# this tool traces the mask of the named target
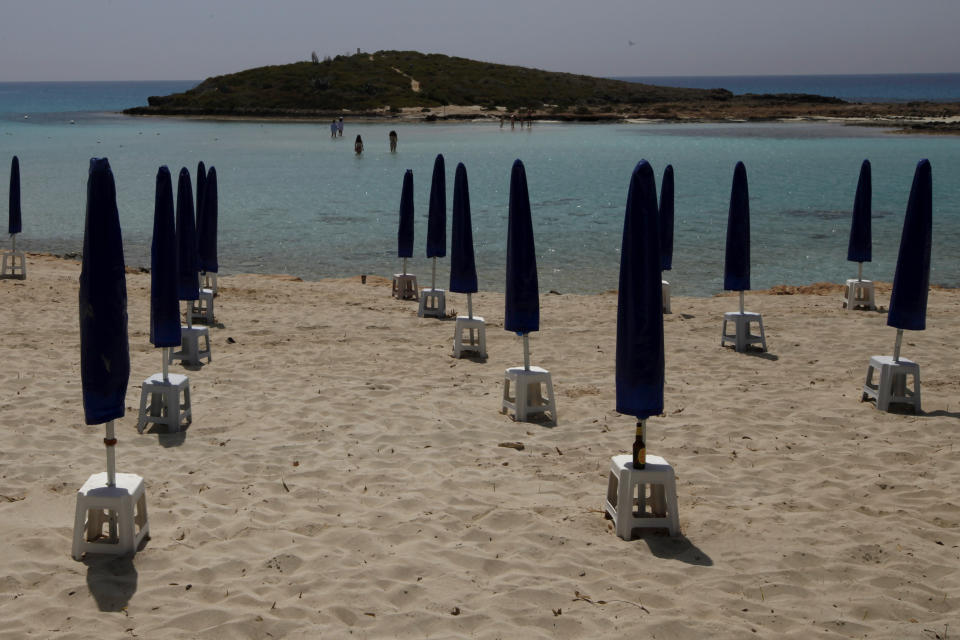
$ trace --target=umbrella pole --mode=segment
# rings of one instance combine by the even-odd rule
[[[863,262],[858,262],[858,282],[862,281]]]
[[[435,283],[436,279],[436,275],[437,257],[434,257],[433,260],[432,270],[432,274],[431,289],[435,291],[436,290]]]
[[[529,346],[529,333],[523,333],[523,340],[524,362],[524,369],[529,372],[530,369]]]
[[[895,343],[894,352],[893,358],[895,363],[900,361],[900,353],[903,334],[903,329],[898,329]]]
[[[192,330],[192,305],[193,301],[187,300],[186,313],[187,327]]]
[[[168,383],[168,347],[161,347],[162,359],[162,374],[164,383]]]
[[[16,253],[16,234],[9,234],[11,235],[12,247],[12,251]]]
[[[644,434],[646,419],[637,420],[636,427],[636,431],[635,440],[633,444],[633,452],[632,461],[634,469],[645,469],[645,457],[646,453],[645,448]]]
[[[113,487],[116,481],[115,462],[115,452],[114,448],[117,442],[115,435],[114,422],[115,421],[111,420],[106,423],[106,436],[103,441],[106,447],[107,469],[107,485]]]
[[[744,291],[740,290],[739,294],[740,310],[740,315],[744,314]]]
[[[472,305],[472,293],[467,293],[468,316],[469,320],[473,318]],[[469,334],[470,344],[473,345],[475,344],[474,337],[474,329],[471,327],[469,330]]]
[[[407,258],[403,257],[405,258],[402,258],[402,275],[406,275],[407,273]]]

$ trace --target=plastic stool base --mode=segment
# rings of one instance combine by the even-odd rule
[[[200,290],[200,296],[197,300],[192,302],[190,306],[191,320],[201,322],[210,325],[214,324],[214,291],[211,289],[204,288]]]
[[[91,475],[83,486],[78,490],[72,548],[72,558],[79,560],[83,553],[134,554],[142,541],[149,533],[144,483],[142,478],[136,474],[119,473],[115,474],[116,485],[112,487],[107,486],[107,474],[103,472]],[[110,534],[111,529],[117,534],[111,539]]]
[[[162,424],[167,426],[168,431],[178,431],[182,428],[190,425],[192,421],[192,412],[189,379],[186,375],[178,374],[168,374],[167,381],[163,381],[163,373],[156,373],[143,381],[140,406],[137,427],[138,432],[142,433],[148,423]],[[183,402],[179,401],[182,394]]]
[[[408,299],[419,300],[418,288],[416,276],[411,274],[394,274],[392,286],[392,296],[399,299],[406,300]]]
[[[23,251],[4,250],[1,254],[2,266],[0,266],[0,277],[14,279],[26,279],[26,268],[25,255]]]
[[[633,539],[633,530],[639,528],[667,528],[673,537],[680,533],[674,469],[661,457],[647,454],[644,469],[634,469],[631,455],[612,456],[605,511],[613,521],[617,535],[625,540]],[[647,495],[648,487],[650,492],[649,499]]]
[[[734,344],[737,352],[745,352],[748,346],[752,344],[760,344],[763,352],[767,352],[767,346],[765,340],[765,333],[761,314],[753,312],[728,312],[724,314],[721,337],[721,346],[725,346],[728,342]],[[759,330],[759,335],[750,333],[750,323],[757,323]],[[728,325],[731,321],[735,328],[734,334],[728,333]]]
[[[195,327],[181,326],[181,351],[171,351],[169,361],[171,364],[176,360],[181,360],[184,364],[199,365],[202,358],[207,358],[208,363],[212,361],[209,333],[208,327]],[[202,350],[199,345],[201,336],[205,342],[205,346]]]
[[[420,291],[420,296],[418,314],[419,317],[433,317],[442,318],[446,316],[445,303],[445,290],[427,288]]]
[[[874,285],[872,281],[866,280],[848,279],[846,282],[846,288],[843,303],[843,307],[850,311],[855,309],[876,310]]]
[[[890,404],[903,404],[912,405],[914,412],[918,414],[921,412],[921,394],[920,369],[918,364],[902,357],[899,361],[894,361],[892,356],[872,356],[869,363],[865,381],[862,391],[861,401],[873,399],[878,410],[889,411]],[[907,376],[913,376],[913,389],[909,388],[907,384]],[[875,372],[879,372],[879,379],[875,385],[873,380]]]
[[[466,352],[472,353],[481,358],[487,358],[486,346],[485,327],[484,317],[476,316],[471,317],[463,316],[458,316],[456,320],[453,356],[458,359]],[[466,340],[464,335],[466,331]]]
[[[550,412],[554,424],[558,424],[555,396],[550,372],[540,367],[531,366],[529,370],[519,367],[508,368],[505,372],[502,401],[501,412],[506,413],[513,410],[516,421],[526,421],[531,414]],[[546,396],[542,393],[545,387]]]

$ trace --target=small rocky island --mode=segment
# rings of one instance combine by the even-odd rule
[[[483,62],[456,57],[410,51],[383,51],[320,59],[314,54],[311,61],[257,68],[207,79],[186,92],[148,98],[148,106],[126,109],[125,114],[252,119],[299,119],[320,120],[349,113],[354,118],[437,120],[518,117],[567,121],[605,121],[648,120],[685,122],[742,120],[757,121],[799,118],[832,118],[922,132],[958,133],[954,119],[960,117],[960,104],[919,102],[889,104],[851,103],[832,97],[803,94],[736,95],[724,89],[696,89],[668,87]]]

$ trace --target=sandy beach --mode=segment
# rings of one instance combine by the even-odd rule
[[[146,481],[151,537],[134,557],[69,557],[77,490],[90,474],[105,470],[103,427],[83,425],[79,373],[78,262],[30,253],[27,280],[0,280],[0,429],[5,443],[0,454],[0,638],[617,638],[950,638],[960,633],[960,453],[954,448],[960,423],[960,369],[956,366],[960,291],[936,289],[930,292],[926,332],[906,332],[902,354],[922,365],[923,414],[882,413],[859,399],[869,356],[892,353],[896,330],[885,325],[890,286],[878,286],[879,312],[845,312],[838,289],[819,287],[747,294],[747,308],[764,316],[769,353],[739,354],[718,344],[722,313],[737,309],[736,297],[675,298],[665,321],[666,365],[665,416],[649,420],[648,452],[665,457],[677,471],[681,537],[649,534],[630,542],[617,538],[603,512],[610,456],[629,452],[634,421],[613,411],[616,295],[542,295],[540,332],[532,336],[532,362],[551,370],[558,397],[558,422],[517,423],[499,412],[504,368],[522,364],[521,339],[503,330],[503,294],[475,294],[474,311],[488,320],[488,360],[452,359],[453,320],[418,319],[416,303],[391,299],[389,279],[373,276],[311,282],[285,276],[227,275],[220,279],[212,363],[190,370],[194,423],[180,434],[151,429],[138,436],[135,426],[143,379],[160,370],[160,352],[149,344],[149,273],[127,275],[131,371],[126,416],[118,422],[117,471],[141,474]],[[449,294],[447,312],[466,312],[465,296]],[[430,268],[422,261],[413,265],[423,285]],[[498,445],[521,441],[522,451]]]

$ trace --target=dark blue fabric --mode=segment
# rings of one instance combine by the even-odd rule
[[[513,165],[510,184],[508,229],[507,242],[504,329],[521,334],[539,330],[539,297],[536,258],[531,214],[525,169],[523,164],[518,158]]]
[[[204,213],[203,201],[205,194],[205,186],[207,171],[203,161],[199,161],[196,176],[196,192],[195,205],[196,225],[199,233],[201,226]]]
[[[177,196],[176,219],[177,252],[178,262],[178,300],[197,300],[199,295],[198,259],[196,230],[194,216],[194,207],[193,192],[189,173],[186,168],[182,168],[179,175]]]
[[[431,185],[428,215],[427,243],[426,258],[446,257],[446,200],[445,177],[445,164],[442,154],[438,154],[435,160]]]
[[[862,163],[855,196],[848,248],[847,260],[854,262],[870,262],[872,257],[871,216],[872,202],[872,189],[871,166],[869,160],[865,159]]]
[[[736,164],[732,187],[728,217],[725,254],[724,289],[737,291],[750,290],[750,240],[749,197],[746,170],[742,161]]]
[[[176,347],[181,345],[181,330],[179,304],[177,293],[177,250],[174,207],[171,175],[167,166],[160,166],[156,178],[155,206],[153,232],[151,248],[151,293],[150,342],[157,347]]]
[[[11,165],[11,169],[9,191],[9,215],[8,234],[14,234],[21,233],[22,229],[21,195],[20,190],[20,178],[19,161],[17,156],[13,156]]]
[[[468,181],[465,166],[461,162],[456,166],[452,211],[451,261],[449,289],[454,292],[461,293],[474,293],[478,291],[478,281],[475,263]]]
[[[888,326],[909,330],[924,330],[928,295],[932,232],[932,175],[930,162],[924,158],[917,165],[906,211],[887,321]]]
[[[113,174],[106,158],[93,158],[90,162],[88,180],[82,263],[79,281],[79,307],[81,379],[86,424],[100,424],[122,417],[125,411],[125,399],[130,370],[128,334],[127,298],[122,240]]]
[[[413,171],[408,169],[404,174],[399,213],[398,238],[398,258],[409,258],[413,256],[414,234],[414,212],[413,189]]]
[[[218,273],[217,246],[218,210],[217,175],[215,167],[211,166],[204,181],[204,194],[201,200],[203,215],[198,220],[197,230],[198,240],[198,265],[200,270],[211,273]]]
[[[626,204],[621,253],[617,317],[616,372],[616,412],[643,419],[663,413],[664,351],[659,215],[654,174],[649,164],[644,159],[636,165],[631,178]]]
[[[672,269],[672,259],[674,240],[674,173],[672,165],[667,165],[663,173],[659,207],[661,271],[668,271]]]

